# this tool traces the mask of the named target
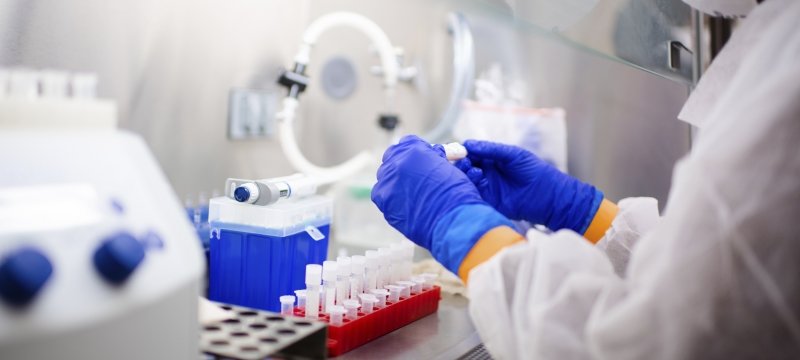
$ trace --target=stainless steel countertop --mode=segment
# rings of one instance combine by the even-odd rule
[[[468,314],[468,301],[465,297],[443,294],[439,307],[438,312],[430,315],[354,350],[334,359],[456,359],[481,343],[476,331]]]

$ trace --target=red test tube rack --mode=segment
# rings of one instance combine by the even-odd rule
[[[407,297],[400,297],[399,301],[393,303],[387,300],[386,306],[382,307],[375,306],[373,312],[366,314],[359,311],[356,320],[344,319],[340,326],[331,325],[329,315],[320,312],[318,320],[328,323],[328,335],[327,346],[329,356],[337,356],[345,353],[437,311],[441,297],[441,289],[437,285]],[[298,308],[294,308],[294,316],[305,317],[305,310]]]

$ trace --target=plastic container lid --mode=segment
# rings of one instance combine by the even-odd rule
[[[318,264],[308,264],[306,266],[305,283],[308,285],[319,285],[321,282],[322,270],[322,266]]]
[[[213,227],[243,232],[256,233],[270,236],[285,237],[305,231],[308,226],[318,227],[330,225],[333,211],[332,200],[328,197],[315,195],[294,200],[283,200],[267,206],[263,206],[241,203],[226,197],[215,197],[209,201],[209,222]]]
[[[285,295],[279,297],[279,300],[281,304],[294,304],[295,300],[295,296],[291,295]]]

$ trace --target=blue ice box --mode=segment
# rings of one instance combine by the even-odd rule
[[[292,295],[295,290],[305,288],[305,266],[311,263],[321,264],[327,257],[328,238],[333,208],[331,199],[323,196],[313,196],[295,200],[283,200],[268,206],[262,206],[239,203],[226,197],[210,199],[209,218],[211,233],[209,245],[209,284],[208,295],[211,300],[278,312],[280,310],[279,295]]]

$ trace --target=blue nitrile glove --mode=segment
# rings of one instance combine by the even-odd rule
[[[585,232],[603,199],[603,194],[593,186],[582,182],[562,172],[525,149],[513,146],[485,141],[468,140],[463,143],[468,152],[468,157],[457,162],[456,166],[463,171],[476,186],[484,200],[506,216],[515,220],[524,220],[545,226],[554,231],[562,229],[570,229],[580,234]]]
[[[487,231],[502,225],[511,226],[511,222],[488,205],[483,199],[473,183],[458,169],[446,160],[442,146],[432,146],[415,135],[405,136],[397,145],[388,148],[383,157],[383,163],[377,173],[378,182],[372,189],[372,200],[383,213],[388,223],[417,244],[431,251],[432,256],[456,274],[462,261],[472,247]]]

